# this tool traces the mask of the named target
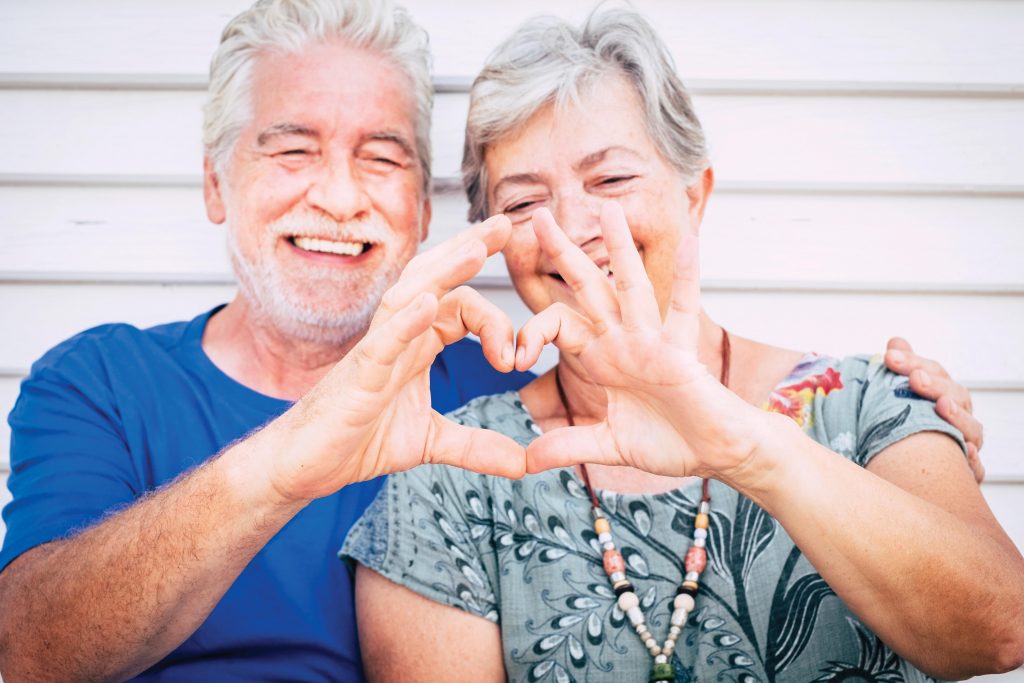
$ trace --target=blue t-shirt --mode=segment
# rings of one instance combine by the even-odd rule
[[[25,551],[96,521],[106,512],[125,505],[203,461],[285,411],[292,404],[250,390],[219,370],[200,347],[203,330],[214,310],[187,321],[142,330],[122,323],[90,329],[58,345],[34,364],[11,414],[11,474],[7,484],[14,498],[2,511],[7,530],[0,556],[0,570]],[[135,680],[144,681],[295,681],[362,681],[350,575],[334,555],[346,534],[381,487],[383,478],[348,486],[307,506],[268,542],[244,570],[198,630],[165,659]],[[477,343],[465,339],[442,350],[430,372],[433,406],[443,414],[478,396],[523,386],[532,376],[521,373],[501,374],[488,365]]]

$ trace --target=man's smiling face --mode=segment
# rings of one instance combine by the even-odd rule
[[[312,341],[343,344],[363,334],[383,292],[392,284],[425,237],[430,214],[429,200],[424,194],[423,172],[416,150],[415,103],[409,78],[380,54],[332,41],[310,46],[295,54],[270,52],[259,56],[254,63],[250,88],[251,117],[242,130],[222,177],[214,179],[212,165],[207,168],[207,209],[212,221],[228,223],[230,251],[242,294],[257,313],[283,333]]]

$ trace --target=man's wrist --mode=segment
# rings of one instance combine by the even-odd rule
[[[264,514],[275,515],[279,513],[292,516],[311,501],[291,494],[279,479],[289,450],[296,447],[295,429],[287,413],[242,441],[237,443],[222,453],[219,460],[223,466],[229,489],[234,497]]]

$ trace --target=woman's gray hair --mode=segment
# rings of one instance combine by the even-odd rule
[[[416,100],[415,143],[424,177],[424,190],[429,191],[431,174],[430,130],[433,94],[428,36],[424,30],[414,23],[406,11],[387,0],[260,0],[232,20],[225,28],[211,63],[207,98],[204,108],[203,140],[204,150],[220,174],[225,170],[241,131],[252,116],[250,85],[253,64],[256,56],[268,51],[297,52],[310,45],[339,37],[352,46],[378,52],[393,63],[409,77]]]
[[[533,115],[550,103],[559,106],[578,101],[581,89],[612,73],[626,77],[638,93],[644,110],[648,134],[669,163],[688,179],[695,178],[708,166],[705,138],[688,93],[676,72],[669,52],[650,24],[634,10],[619,8],[597,9],[577,28],[558,18],[546,16],[528,20],[489,55],[486,64],[472,85],[462,164],[462,179],[470,203],[469,220],[476,222],[490,214],[486,194],[487,182],[484,160],[486,148],[526,124]]]

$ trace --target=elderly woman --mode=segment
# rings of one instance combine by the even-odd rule
[[[450,416],[459,423],[499,431],[526,446],[531,474],[519,482],[429,465],[393,476],[342,549],[359,564],[356,599],[366,670],[376,680],[722,681],[924,680],[927,676],[957,678],[1016,667],[1024,656],[1024,560],[990,513],[964,461],[963,438],[875,357],[834,358],[769,346],[730,334],[706,315],[699,303],[697,236],[713,183],[702,131],[664,47],[647,23],[629,10],[593,14],[580,31],[551,18],[527,23],[496,50],[472,88],[463,173],[474,217],[503,212],[515,225],[504,253],[514,286],[536,316],[518,333],[516,367],[530,368],[547,342],[560,349],[559,365],[521,390],[475,400]]]

